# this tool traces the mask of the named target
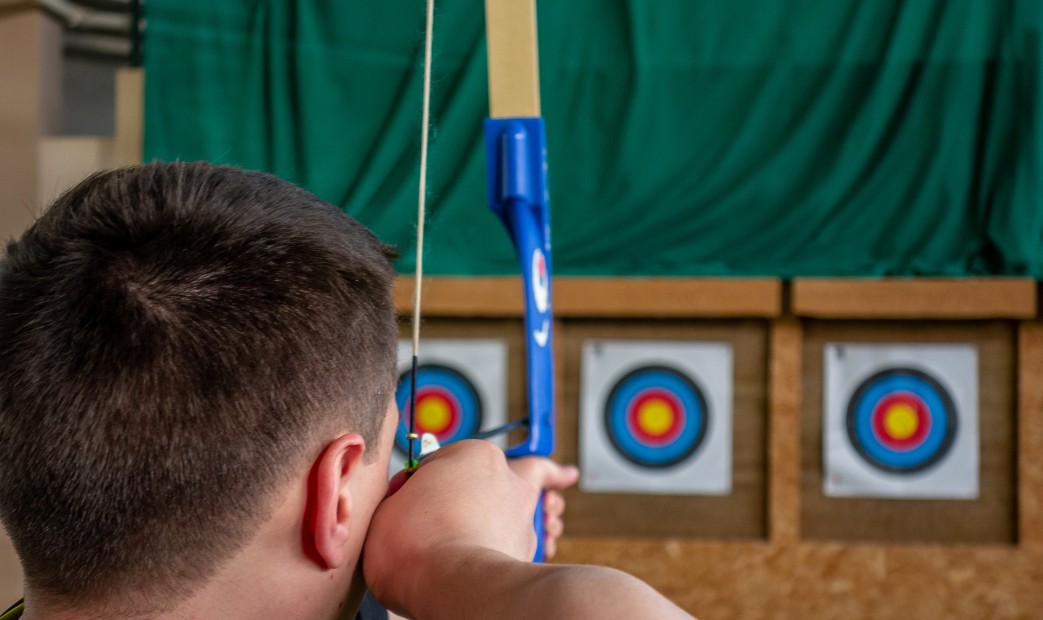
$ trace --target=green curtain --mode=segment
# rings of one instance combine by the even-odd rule
[[[1043,276],[1041,80],[1043,13],[1039,0],[545,0],[538,5],[543,114],[547,122],[555,273],[566,275],[829,275],[838,276],[1024,274]],[[419,0],[382,0],[378,2],[255,0],[148,0],[146,43],[146,157],[165,159],[203,159],[268,170],[317,193],[370,226],[403,253],[400,269],[413,267],[419,140],[423,3]],[[508,238],[485,205],[482,121],[488,110],[483,1],[440,0],[436,12],[427,273],[492,274],[518,271]]]

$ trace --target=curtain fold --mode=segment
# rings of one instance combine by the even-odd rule
[[[541,86],[548,138],[555,273],[565,275],[632,276],[719,276],[1043,275],[1043,204],[1039,182],[1043,10],[1035,0],[742,0],[569,0],[539,3]],[[402,271],[413,268],[419,135],[423,6],[419,1],[339,2],[149,0],[146,46],[146,157],[165,159],[204,159],[271,171],[336,204],[400,248]],[[517,272],[511,245],[485,203],[481,123],[488,111],[483,4],[478,0],[441,0],[436,13],[428,242],[425,258],[428,273],[476,275]]]

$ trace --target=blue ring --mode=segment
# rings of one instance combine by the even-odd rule
[[[618,452],[628,460],[643,467],[664,468],[675,465],[691,457],[702,444],[708,428],[710,415],[704,395],[691,379],[675,369],[664,366],[646,366],[628,373],[614,385],[607,399],[604,412],[605,427],[610,440]],[[674,395],[681,402],[684,427],[676,439],[665,445],[657,446],[646,444],[632,434],[627,426],[627,411],[634,398],[641,392],[651,388],[663,389]]]
[[[945,456],[953,445],[957,429],[957,418],[952,399],[945,388],[934,378],[918,370],[906,368],[893,368],[874,374],[859,385],[848,403],[846,422],[848,437],[853,447],[868,463],[881,470],[894,473],[913,473],[929,468]],[[881,400],[897,392],[908,392],[921,399],[924,403],[930,416],[931,427],[927,435],[919,445],[909,450],[897,450],[888,446],[879,440],[873,432],[872,415]]]
[[[482,427],[483,409],[481,399],[472,383],[460,372],[445,365],[420,365],[417,369],[417,391],[421,394],[423,388],[429,386],[438,386],[451,393],[460,403],[460,423],[457,431],[445,440],[440,442],[444,445],[473,436]],[[401,374],[395,396],[399,411],[405,412],[410,401],[411,393],[411,370]],[[397,448],[404,453],[408,451],[408,417],[403,412],[396,434],[395,443]]]

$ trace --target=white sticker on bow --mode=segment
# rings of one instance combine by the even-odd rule
[[[549,294],[549,274],[545,257],[541,250],[538,248],[533,251],[531,266],[531,279],[534,296],[534,300],[537,310],[541,313],[548,311]]]
[[[533,331],[533,338],[536,344],[541,348],[546,346],[549,340],[550,328],[550,324],[549,320],[545,319],[540,329]]]

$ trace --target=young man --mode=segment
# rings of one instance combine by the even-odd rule
[[[368,582],[379,601],[411,617],[604,617],[682,613],[637,580],[607,569],[530,564],[534,543],[530,520],[539,488],[572,484],[575,473],[539,459],[518,465],[525,479],[509,469],[501,452],[483,442],[463,442],[438,452],[396,493],[385,501],[389,452],[398,417],[393,402],[397,330],[390,292],[394,274],[387,250],[366,228],[310,194],[268,175],[199,163],[157,163],[94,175],[61,197],[19,241],[10,244],[0,277],[0,514],[26,573],[24,618],[353,618]]]

